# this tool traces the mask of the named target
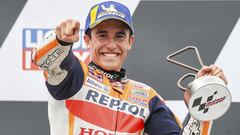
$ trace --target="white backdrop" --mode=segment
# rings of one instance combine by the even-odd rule
[[[224,71],[228,79],[228,87],[231,92],[232,96],[232,100],[235,102],[240,102],[240,93],[239,95],[240,89],[240,64],[239,60],[240,46],[240,18],[239,18],[233,30],[225,44],[217,59],[215,63],[221,67]]]

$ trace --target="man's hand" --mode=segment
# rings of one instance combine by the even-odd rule
[[[228,84],[227,80],[221,68],[218,67],[214,65],[209,65],[211,66],[205,66],[201,68],[201,70],[197,73],[197,77],[201,77],[206,75],[211,76],[216,76],[222,79],[226,85]]]
[[[228,82],[221,68],[218,67],[214,65],[209,65],[211,66],[206,66],[202,67],[198,73],[197,72],[197,77],[208,76],[216,76],[222,79],[227,86]],[[184,100],[186,104],[187,106],[190,99],[191,94],[189,90],[186,90],[184,93]]]
[[[72,43],[77,42],[79,39],[80,24],[79,22],[74,20],[69,19],[65,21],[64,21],[57,26],[55,30],[56,35],[58,39],[65,42]]]

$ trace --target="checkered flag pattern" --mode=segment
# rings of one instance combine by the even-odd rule
[[[194,100],[192,107],[193,108],[197,106],[199,106],[198,111],[202,111],[203,109],[203,113],[207,113],[209,109],[210,108],[206,108],[206,103],[213,100],[213,96],[218,93],[216,92],[218,91],[215,91],[214,94],[208,97],[206,102],[202,103],[201,104],[202,98],[203,97],[200,97]]]

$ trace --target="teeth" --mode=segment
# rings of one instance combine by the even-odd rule
[[[117,54],[115,53],[104,53],[104,56],[113,57],[117,56]]]

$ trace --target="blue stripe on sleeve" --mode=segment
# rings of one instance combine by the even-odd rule
[[[181,128],[178,124],[173,114],[169,108],[156,96],[150,100],[149,105],[150,112],[150,116],[147,120],[145,124],[145,132],[151,135],[177,135],[181,134]]]

